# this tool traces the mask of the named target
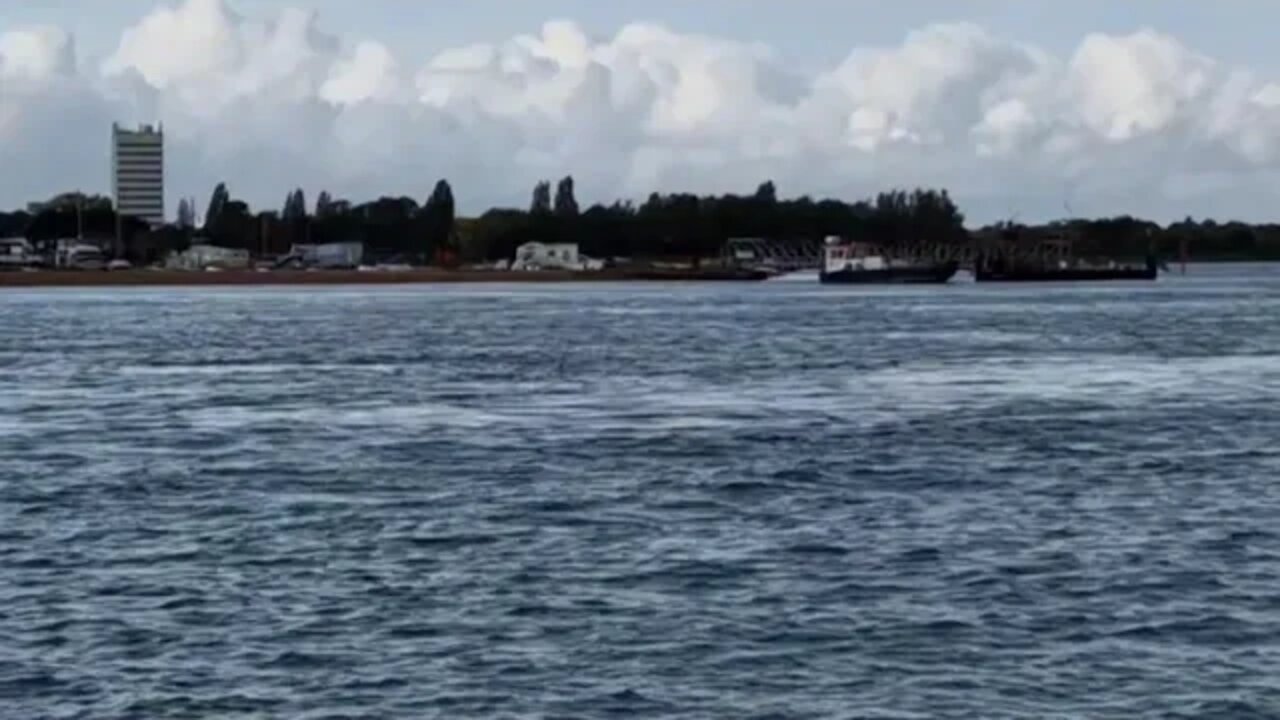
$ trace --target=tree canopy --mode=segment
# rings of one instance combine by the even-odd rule
[[[552,211],[552,205],[550,187],[550,183],[546,181],[540,181],[534,188],[531,202],[530,213],[534,215],[549,215]]]
[[[367,257],[375,261],[450,263],[455,260],[478,262],[512,258],[517,245],[531,241],[578,243],[583,255],[605,257],[708,259],[722,254],[727,239],[745,237],[768,238],[776,242],[811,242],[832,235],[890,243],[916,242],[965,243],[975,236],[1030,240],[1052,234],[1066,234],[1074,238],[1078,256],[1139,257],[1153,247],[1165,257],[1175,257],[1185,245],[1193,259],[1280,259],[1280,225],[1186,220],[1164,226],[1134,217],[1064,220],[1035,226],[1000,223],[971,232],[964,227],[964,215],[945,189],[891,189],[862,200],[783,198],[772,181],[764,181],[751,194],[698,195],[676,192],[653,192],[639,205],[626,201],[580,207],[574,179],[568,175],[558,182],[553,195],[549,181],[536,183],[528,210],[495,208],[465,222],[458,219],[454,190],[446,179],[437,181],[421,206],[414,198],[385,196],[357,204],[319,191],[313,212],[309,212],[301,188],[289,192],[280,211],[255,211],[221,182],[213,189],[201,228],[195,228],[194,206],[185,199],[178,203],[178,221],[163,233],[147,233],[145,225],[129,221],[124,225],[129,259],[148,259],[197,239],[266,256],[285,255],[294,243],[356,241],[364,243]],[[66,192],[27,211],[0,213],[0,236],[24,235],[35,242],[76,235],[78,208],[86,237],[115,237],[115,215],[109,198]]]
[[[563,218],[575,218],[580,214],[579,207],[574,192],[574,182],[572,176],[567,176],[558,183],[554,203],[554,212],[556,216]]]

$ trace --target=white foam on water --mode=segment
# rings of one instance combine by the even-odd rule
[[[342,429],[381,429],[385,431],[413,431],[434,428],[467,429],[480,429],[520,421],[507,416],[444,403],[425,403],[409,405],[393,405],[374,407],[346,407],[339,405],[290,409],[242,407],[202,408],[185,413],[185,419],[196,429],[229,430],[258,427],[303,426]]]
[[[800,270],[779,275],[768,278],[766,282],[781,283],[809,283],[816,284],[820,282],[820,272],[816,270]]]
[[[882,339],[916,341],[926,345],[933,340],[962,342],[967,345],[989,343],[1034,342],[1043,338],[1040,334],[1028,332],[1015,332],[996,330],[972,329],[974,330],[945,330],[917,332],[913,331],[888,331],[879,335]]]
[[[581,427],[707,430],[759,426],[762,421],[774,427],[826,418],[865,428],[885,422],[1025,401],[1084,401],[1121,410],[1217,392],[1226,400],[1248,393],[1280,396],[1280,359],[1275,356],[1244,356],[1168,359],[1138,356],[1110,355],[1086,358],[1068,356],[1039,358],[1029,361],[1012,358],[963,363],[924,362],[868,371],[833,371],[801,378],[754,379],[730,386],[699,386],[685,382],[668,382],[660,386],[640,383],[633,390],[616,393],[608,399],[593,394],[573,406],[560,402],[545,404],[542,398],[531,397],[524,410],[529,418],[545,423],[558,417]]]
[[[1034,361],[1000,360],[963,364],[916,364],[883,369],[847,379],[846,386],[851,394],[902,405],[944,407],[965,403],[987,404],[1015,399],[1064,400],[1085,399],[1115,406],[1128,406],[1155,398],[1203,393],[1206,385],[1243,384],[1274,395],[1278,390],[1273,382],[1269,391],[1258,381],[1279,368],[1277,356],[1245,356],[1167,359],[1125,355],[1111,355],[1086,359],[1078,357],[1050,357]]]
[[[117,369],[117,373],[124,376],[159,377],[196,375],[201,376],[272,375],[282,374],[301,375],[316,373],[363,372],[393,373],[399,370],[398,366],[387,364],[316,364],[294,363],[222,363],[217,364],[163,365],[152,366],[142,365],[124,366]]]

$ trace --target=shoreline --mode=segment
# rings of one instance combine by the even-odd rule
[[[752,271],[720,269],[608,269],[597,271],[555,271],[454,270],[434,268],[392,271],[322,270],[303,271],[281,270],[262,272],[253,270],[197,271],[139,269],[110,271],[55,270],[0,272],[0,288],[93,287],[354,285],[492,283],[559,283],[570,282],[667,281],[692,282],[701,281],[756,282],[767,279],[768,273]]]

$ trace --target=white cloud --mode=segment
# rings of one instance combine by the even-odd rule
[[[24,81],[46,81],[58,76],[74,72],[75,66],[74,46],[71,37],[59,28],[45,26],[14,31],[0,35],[0,76],[7,84]]]
[[[1180,119],[1190,117],[1184,110],[1206,95],[1207,83],[1216,70],[1212,61],[1190,52],[1171,38],[1147,30],[1125,37],[1093,35],[1086,38],[1071,61],[1070,80],[1073,96],[1079,103],[1081,118],[1087,127],[1106,140],[1125,141],[1141,134],[1161,132]]]
[[[384,99],[390,99],[396,96],[401,85],[397,75],[397,62],[388,49],[376,42],[364,41],[357,45],[351,57],[340,60],[335,64],[328,78],[322,85],[319,92],[321,99],[336,105],[349,105]]]
[[[105,190],[110,122],[162,121],[169,135],[169,198],[196,195],[200,204],[219,179],[257,206],[276,207],[294,185],[364,200],[382,194],[426,195],[437,177],[449,177],[465,210],[525,203],[535,179],[573,173],[584,201],[645,197],[650,191],[747,192],[771,177],[783,193],[860,197],[897,184],[944,186],[980,221],[1015,212],[1024,218],[1058,215],[1067,198],[1075,211],[1091,215],[1132,212],[1165,218],[1208,212],[1263,217],[1279,191],[1259,184],[1280,170],[1280,82],[1203,56],[1174,38],[1144,28],[1127,35],[1090,34],[1067,57],[1058,57],[968,24],[938,24],[908,34],[899,46],[852,48],[843,63],[815,75],[801,76],[767,46],[679,32],[653,23],[632,23],[607,38],[591,37],[571,20],[553,20],[533,34],[437,52],[427,59],[396,56],[376,38],[345,37],[325,30],[322,16],[297,8],[266,18],[238,15],[222,0],[189,0],[157,9],[123,32],[116,50],[101,63],[80,63],[72,36],[57,28],[0,28],[0,165],[24,170],[0,173],[0,204],[10,206],[74,187]]]

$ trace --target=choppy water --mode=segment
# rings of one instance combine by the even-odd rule
[[[1280,271],[1223,268],[1145,285],[840,289],[795,282],[760,285],[26,291],[0,293],[0,713],[4,718],[312,718],[687,717],[692,718],[1277,717],[1280,702]]]

